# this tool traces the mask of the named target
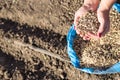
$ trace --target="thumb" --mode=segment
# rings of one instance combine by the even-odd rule
[[[97,36],[102,37],[100,36],[105,36],[105,34],[109,31],[110,27],[109,20],[108,22],[101,24],[100,25],[99,30],[98,28]]]
[[[105,35],[109,30],[110,26],[109,13],[110,12],[105,12],[101,11],[103,12],[99,11],[97,13],[98,20],[100,23],[99,30],[98,28],[97,36],[102,37],[100,36],[105,36]]]
[[[104,31],[105,31],[104,26],[103,24],[100,24],[97,34],[98,37],[101,37],[103,35]]]
[[[109,31],[110,27],[110,23],[109,19],[105,19],[102,21],[100,21],[100,25],[97,33],[97,36],[102,37],[100,36],[105,36],[105,34]]]

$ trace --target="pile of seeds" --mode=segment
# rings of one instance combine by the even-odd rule
[[[83,35],[84,35],[88,32],[96,33],[99,27],[99,24],[96,13],[92,12],[88,12],[87,14],[81,17],[76,27],[77,30]]]
[[[101,39],[97,40],[84,41],[81,37],[77,37],[74,41],[74,46],[73,46],[75,51],[76,51],[77,54],[80,59],[81,63],[82,66],[91,67],[99,68],[103,67],[101,68],[109,67],[119,61],[120,61],[120,30],[119,26],[120,28],[120,22],[119,24],[120,18],[119,19],[120,15],[120,14],[119,14],[114,11],[114,12],[112,11],[110,15],[111,22],[112,24],[111,23],[111,28],[109,32],[110,33],[108,33],[103,37]],[[113,15],[115,16],[116,14],[116,17],[112,17]]]
[[[88,67],[97,67],[95,68],[100,67],[108,67],[114,64],[119,61],[120,61],[120,46],[119,44],[115,44],[107,43],[105,44],[106,43],[102,39],[98,41],[84,41],[80,38],[76,38],[74,41],[74,48],[77,54],[81,61],[81,65]],[[102,43],[103,41],[104,43],[103,45]]]

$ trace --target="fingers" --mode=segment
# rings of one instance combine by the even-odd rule
[[[102,11],[98,10],[97,13],[98,20],[100,23],[99,30],[98,28],[97,36],[101,37],[104,36],[105,36],[105,34],[109,31],[110,27],[109,13],[108,11]]]
[[[100,26],[98,30],[97,34],[99,37],[104,36],[106,31],[105,28],[106,28],[105,24],[100,24]]]
[[[76,27],[78,23],[78,22],[80,18],[80,14],[79,16],[80,11],[78,11],[75,13],[74,24]]]
[[[107,25],[103,24],[105,25],[101,25],[98,30],[97,34],[91,33],[90,32],[87,34],[90,38],[91,39],[99,39],[103,36],[105,36],[105,35],[109,30],[109,24]]]
[[[84,38],[83,36],[83,40],[90,40],[90,38],[88,34],[85,34]]]
[[[98,30],[97,34],[99,37],[104,36],[105,36],[105,34],[109,31],[110,27],[110,25],[109,16],[107,20],[106,18],[100,19],[103,21],[100,21],[100,26]],[[101,18],[102,18],[102,17],[101,16]]]
[[[75,27],[77,26],[79,21],[82,16],[87,15],[85,14],[89,11],[84,7],[86,6],[82,6],[75,14],[74,22],[75,28],[75,29],[77,33],[80,37],[84,37],[84,36],[81,31],[80,31]]]
[[[99,37],[105,36],[105,35],[109,30],[110,27],[108,23],[107,25],[101,26],[99,28],[97,34]]]
[[[75,13],[74,24],[76,26],[77,26],[78,22],[80,18],[80,16],[76,14]]]
[[[77,12],[76,11],[74,21],[74,25],[77,26],[80,18],[80,14]]]
[[[85,15],[86,15],[86,14],[88,11],[85,6],[83,6],[78,10],[76,11],[74,20],[74,24],[76,27],[80,18],[81,17]]]
[[[90,32],[86,35],[88,35],[90,39],[100,39],[100,36],[96,35],[97,34],[91,33]]]
[[[110,26],[109,16],[109,12],[97,11],[97,14],[98,20],[100,23],[100,24],[97,34],[90,33],[90,32],[87,34],[83,35],[80,31],[75,28],[76,31],[78,35],[81,35],[79,36],[83,37],[84,40],[89,40],[93,38],[94,39],[98,39],[105,35],[109,30]],[[82,16],[86,15],[87,11],[88,13],[88,8],[87,10],[85,6],[84,6],[82,7],[75,13],[74,24],[76,27],[78,24],[79,20]]]
[[[75,13],[74,24],[76,27],[77,25],[81,15],[81,10],[79,10]]]
[[[100,25],[99,29],[98,30],[97,34],[96,34],[89,32],[82,38],[85,40],[95,39],[99,39],[103,36],[105,36],[105,34],[109,31],[110,27],[109,20],[107,23],[107,20],[104,24]]]

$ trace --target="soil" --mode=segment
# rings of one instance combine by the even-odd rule
[[[44,49],[60,56],[67,60],[69,60],[66,50],[66,37],[68,30],[70,26],[73,22],[74,16],[75,11],[80,7],[83,2],[83,0],[82,1],[78,0],[35,0],[37,1],[31,0],[0,0],[0,79],[3,80],[89,80],[118,80],[120,79],[120,75],[119,73],[115,74],[99,75],[94,75],[85,73],[80,71],[76,69],[69,63],[47,55],[37,51],[33,50],[30,47],[18,45],[13,43],[15,41],[19,41],[15,43],[25,43],[30,45],[33,46]],[[114,30],[120,30],[120,26],[119,19],[120,15],[116,11],[112,11],[111,16],[111,18],[114,18],[114,20],[112,19],[114,23],[115,24],[111,24],[114,28]]]

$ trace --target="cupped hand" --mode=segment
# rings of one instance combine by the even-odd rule
[[[104,35],[109,31],[110,27],[109,13],[109,11],[102,11],[98,10],[97,12],[97,16],[98,20],[100,23],[100,24],[97,34],[95,34],[88,32],[89,33],[85,36],[84,37],[83,39],[87,40],[92,39],[98,39],[102,37],[102,36],[106,36]]]
[[[82,37],[84,37],[78,29],[76,29],[77,24],[78,25],[79,20],[82,16],[86,15],[86,14],[89,10],[89,8],[87,6],[83,5],[80,9],[76,11],[74,21],[75,30],[76,30],[77,34],[81,36]]]
[[[84,2],[83,6],[76,11],[74,21],[75,29],[78,35],[80,35],[80,36],[84,38],[82,39],[89,39],[90,37],[89,38],[86,34],[84,35],[83,36],[82,32],[78,31],[76,28],[77,25],[79,20],[82,16],[85,16],[88,11],[96,11],[98,7],[99,3],[99,0],[84,0]]]
[[[85,14],[89,11],[88,10],[87,6],[83,6],[75,12],[74,25],[77,26],[79,20],[82,16],[87,15]]]

